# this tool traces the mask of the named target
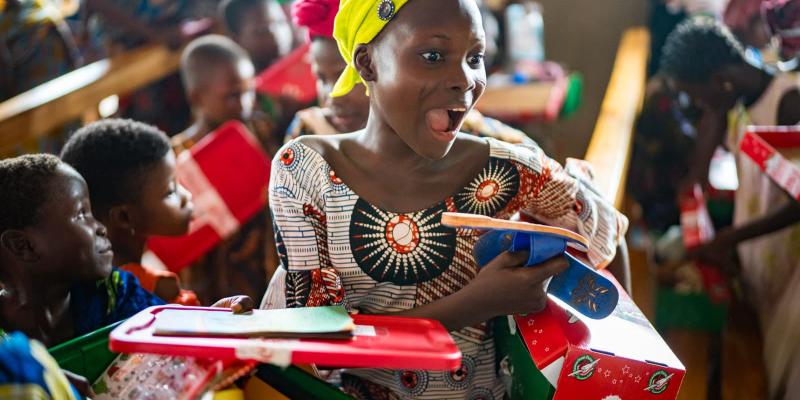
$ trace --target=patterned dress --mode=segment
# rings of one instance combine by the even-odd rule
[[[442,212],[456,211],[506,218],[521,210],[542,221],[571,229],[591,238],[590,259],[597,266],[605,265],[614,255],[618,239],[627,229],[627,219],[565,172],[560,165],[545,156],[541,148],[516,146],[487,138],[491,156],[482,171],[459,192],[426,209],[408,213],[394,213],[375,206],[362,199],[339,178],[319,153],[296,140],[287,144],[274,160],[270,188],[270,205],[276,225],[276,239],[281,265],[271,281],[261,308],[306,307],[343,304],[351,313],[384,314],[406,310],[441,299],[466,286],[479,272],[471,252],[478,235],[474,230],[451,229],[440,224]],[[450,333],[463,353],[462,367],[454,372],[359,369],[342,371],[342,389],[357,398],[431,398],[503,399],[504,387],[497,375],[495,347],[490,327],[483,323]]]

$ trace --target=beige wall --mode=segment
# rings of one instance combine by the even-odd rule
[[[581,107],[578,112],[569,119],[550,126],[543,127],[535,135],[552,155],[555,159],[563,161],[564,157],[582,157],[588,144],[611,71],[617,47],[623,31],[630,26],[646,24],[648,13],[649,0],[537,0],[542,4],[545,26],[546,58],[566,64],[569,68],[581,72],[584,77],[584,89]]]

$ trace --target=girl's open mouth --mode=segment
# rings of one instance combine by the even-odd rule
[[[441,135],[443,139],[451,140],[462,126],[468,108],[461,106],[447,108],[433,109],[426,114],[426,120],[429,127],[432,131]]]

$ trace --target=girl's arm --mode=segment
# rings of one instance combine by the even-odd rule
[[[486,321],[497,316],[521,313],[537,313],[544,309],[547,299],[543,283],[552,276],[561,272],[568,267],[565,258],[557,257],[537,266],[523,267],[528,257],[528,252],[509,253],[504,252],[484,267],[473,281],[455,293],[431,303],[397,313],[392,315],[432,319],[440,321],[448,331],[454,331]]]
[[[734,250],[739,243],[761,236],[769,234],[785,228],[796,223],[800,222],[800,203],[792,201],[784,206],[776,209],[762,217],[735,228],[720,231],[713,241],[696,249],[693,256],[714,265],[724,266],[719,264],[728,261],[724,257]]]

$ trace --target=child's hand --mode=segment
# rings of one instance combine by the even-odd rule
[[[524,265],[529,256],[529,252],[503,252],[484,267],[470,285],[479,298],[478,302],[483,311],[492,316],[508,315],[522,313],[534,313],[542,311],[546,305],[547,297],[545,291],[544,284],[547,279],[565,270],[568,266],[566,259],[562,257],[556,257],[541,264],[525,267]]]
[[[82,396],[88,398],[92,398],[96,396],[89,381],[85,377],[78,375],[66,370],[62,370],[67,379],[70,383],[78,392]]]
[[[224,298],[218,301],[212,305],[212,307],[223,308],[230,308],[233,312],[237,314],[246,313],[252,311],[255,307],[255,303],[249,296],[239,295],[240,296],[235,296]]]
[[[155,285],[154,289],[154,293],[159,297],[164,300],[168,302],[174,301],[180,294],[180,287],[177,276],[173,275],[171,276],[163,276],[159,278]]]

